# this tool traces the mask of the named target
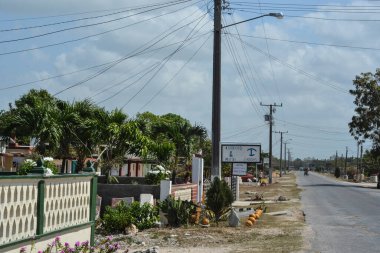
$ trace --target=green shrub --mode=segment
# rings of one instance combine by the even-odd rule
[[[163,167],[159,165],[156,165],[152,170],[148,171],[148,172],[145,177],[145,182],[150,185],[155,185],[160,184],[160,181],[166,179],[168,179],[171,173]]]
[[[103,223],[105,231],[109,233],[115,233],[124,232],[125,228],[133,224],[140,230],[141,230],[153,227],[155,223],[159,219],[157,206],[155,207],[147,203],[141,205],[136,201],[129,205],[121,202],[115,207],[107,206],[105,212],[103,216]]]
[[[37,162],[35,160],[31,159],[26,159],[21,165],[18,169],[18,174],[21,175],[26,175],[31,171],[33,167],[37,166]],[[43,167],[48,168],[52,171],[53,174],[57,174],[59,173],[58,168],[54,162],[53,163],[53,158],[49,157],[45,157],[42,161],[43,163]]]
[[[34,161],[30,159],[25,159],[27,160],[24,160],[20,167],[18,169],[17,174],[22,175],[27,175],[31,169],[37,165],[38,164]]]
[[[160,184],[160,181],[166,179],[167,177],[166,175],[160,172],[156,174],[152,173],[147,173],[145,177],[145,183],[151,185],[155,185]]]
[[[166,199],[158,204],[159,208],[162,212],[167,213],[168,224],[171,226],[175,227],[179,227],[183,225],[188,225],[190,218],[192,213],[194,213],[196,209],[196,205],[191,201],[189,201],[175,200],[173,196],[169,195]]]
[[[231,190],[225,181],[221,181],[218,177],[215,177],[210,187],[206,193],[206,204],[207,208],[213,212],[215,216],[214,217],[215,221],[218,223],[221,218],[224,214],[230,210],[230,207],[233,201],[233,195]]]

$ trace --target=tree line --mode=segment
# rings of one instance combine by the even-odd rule
[[[120,109],[108,111],[88,99],[71,102],[64,101],[54,97],[45,90],[37,90],[33,89],[9,105],[9,109],[0,111],[0,136],[10,139],[16,139],[19,144],[28,146],[33,139],[36,153],[42,156],[51,156],[62,160],[62,171],[64,168],[65,160],[75,158],[77,162],[77,170],[83,170],[85,159],[95,153],[100,155],[100,166],[103,174],[107,173],[112,167],[121,166],[127,154],[153,160],[174,171],[179,167],[185,167],[190,164],[192,154],[202,151],[205,158],[205,164],[210,163],[210,144],[205,127],[195,124],[191,124],[190,121],[178,115],[170,113],[161,116],[148,112],[137,114],[135,118],[131,118]]]

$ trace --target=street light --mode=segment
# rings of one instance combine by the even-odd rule
[[[245,20],[235,23],[224,26],[221,27],[224,28],[232,26],[243,23],[256,19],[257,19],[267,16],[275,17],[279,19],[282,19],[284,16],[282,12],[278,13],[273,13],[263,14],[263,15],[252,18]]]
[[[220,142],[221,104],[221,32],[222,28],[225,28],[267,16],[271,16],[281,19],[285,16],[281,13],[270,13],[231,24],[222,27],[221,20],[221,13],[222,7],[221,0],[214,0],[214,35],[213,68],[213,79],[212,102],[212,156],[211,173],[211,177],[221,177],[220,160]]]

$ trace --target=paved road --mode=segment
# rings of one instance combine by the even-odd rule
[[[355,185],[337,181],[315,173],[309,173],[309,176],[304,176],[302,172],[297,172],[297,183],[303,191],[301,194],[302,207],[306,216],[306,221],[313,231],[309,237],[311,242],[312,252],[342,252],[346,253],[353,252],[380,252],[380,190],[360,187]]]

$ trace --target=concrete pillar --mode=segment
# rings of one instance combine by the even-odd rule
[[[198,188],[197,192],[198,192],[196,200],[197,202],[198,203],[202,201],[203,191],[203,173],[204,165],[203,158],[195,157],[193,157],[192,160],[192,183],[197,184]]]
[[[160,185],[160,201],[164,201],[171,193],[172,188],[172,184],[171,180],[161,180]]]

